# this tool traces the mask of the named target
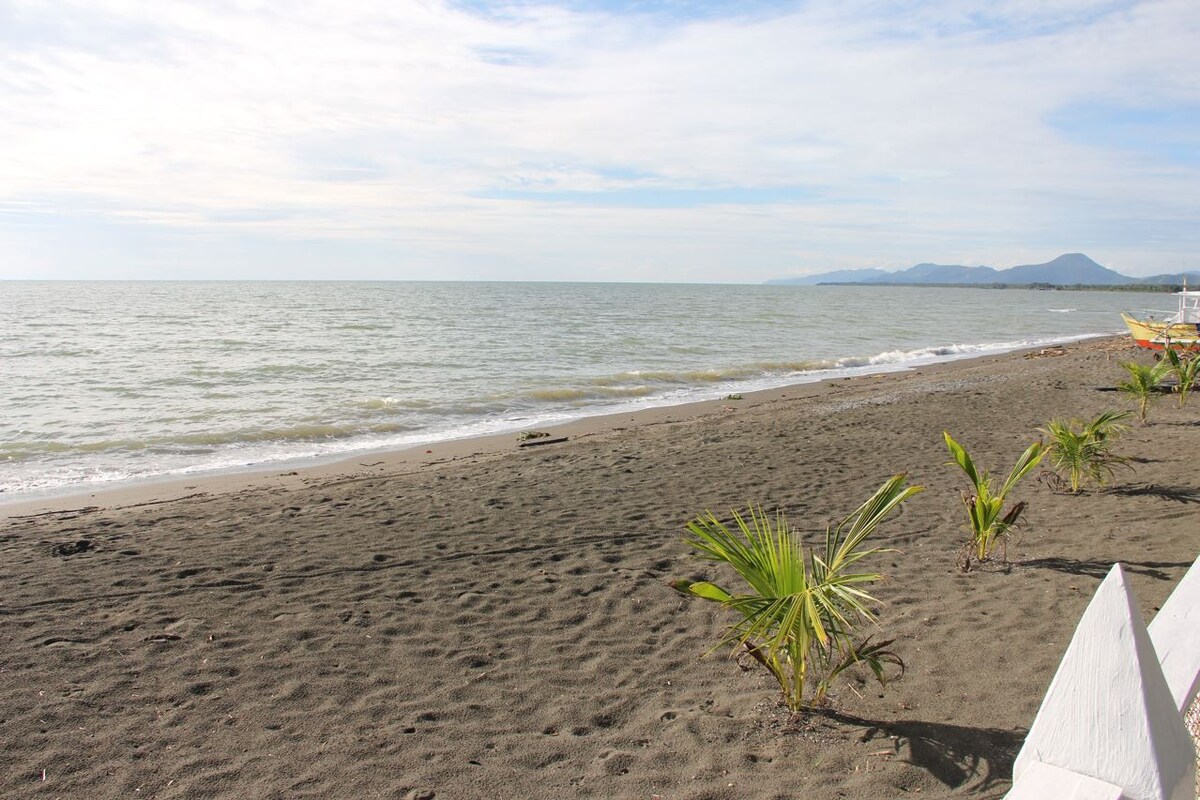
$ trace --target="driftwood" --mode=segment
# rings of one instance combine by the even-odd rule
[[[532,439],[518,443],[518,448],[522,448],[567,442],[569,437],[548,438],[542,438]]]

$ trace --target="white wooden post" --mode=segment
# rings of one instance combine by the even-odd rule
[[[1169,687],[1197,749],[1197,767],[1200,771],[1200,701],[1196,698],[1200,687],[1200,559],[1198,557],[1151,622],[1148,629]],[[1196,797],[1200,799],[1200,774],[1197,774]]]
[[[1084,613],[1014,765],[1014,786],[1008,798],[1064,798],[1058,787],[1036,785],[1048,775],[1057,776],[1056,784],[1063,787],[1061,771],[1077,774],[1080,797],[1109,797],[1116,786],[1125,800],[1192,800],[1195,775],[1194,749],[1147,632],[1119,564],[1112,568]],[[1097,794],[1088,794],[1087,780],[1093,781]],[[1046,770],[1036,764],[1050,765],[1058,770]]]
[[[1149,625],[1148,630],[1177,709],[1182,713],[1189,707],[1200,689],[1200,557],[1187,572]]]

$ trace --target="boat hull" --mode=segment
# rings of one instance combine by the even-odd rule
[[[1139,320],[1126,314],[1121,314],[1135,343],[1144,348],[1161,351],[1167,349],[1194,351],[1200,350],[1200,325],[1191,322],[1181,323],[1147,320]]]

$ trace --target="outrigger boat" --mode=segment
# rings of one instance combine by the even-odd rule
[[[1200,350],[1200,290],[1188,290],[1185,283],[1182,291],[1175,293],[1178,300],[1178,308],[1175,314],[1160,320],[1151,318],[1137,319],[1126,313],[1121,314],[1136,344],[1144,348],[1161,351],[1167,349],[1196,351]]]

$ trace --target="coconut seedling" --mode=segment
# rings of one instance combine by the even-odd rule
[[[870,637],[858,638],[858,629],[877,620],[873,608],[878,602],[866,588],[883,578],[880,573],[863,571],[860,562],[884,550],[866,546],[866,539],[889,514],[923,488],[917,486],[905,487],[906,475],[899,474],[886,481],[869,499],[837,525],[826,529],[824,549],[806,552],[796,533],[790,529],[781,511],[773,519],[760,509],[751,508],[747,518],[735,513],[733,530],[708,512],[686,525],[690,535],[686,540],[703,560],[728,564],[746,584],[735,594],[710,581],[677,580],[670,585],[682,593],[719,603],[739,615],[717,647],[730,644],[736,652],[744,652],[768,670],[779,684],[785,703],[792,712],[825,703],[832,679],[847,667],[860,663],[869,668],[882,685],[888,681],[890,668],[903,670],[903,662],[889,647],[893,641],[872,642]]]
[[[1117,388],[1134,398],[1138,404],[1138,416],[1141,423],[1146,423],[1148,407],[1160,392],[1163,381],[1170,369],[1170,361],[1160,361],[1153,365],[1147,365],[1132,361],[1119,363],[1129,374],[1129,379],[1118,384]]]
[[[1129,428],[1120,421],[1132,415],[1131,411],[1106,411],[1089,422],[1052,420],[1042,431],[1048,438],[1048,457],[1056,475],[1061,478],[1064,474],[1071,493],[1077,493],[1090,481],[1102,486],[1107,478],[1111,478],[1115,473],[1114,466],[1127,464],[1127,459],[1114,453],[1112,449],[1113,440]]]
[[[1178,395],[1180,408],[1184,406],[1188,395],[1193,387],[1197,377],[1197,370],[1200,366],[1200,354],[1193,352],[1182,355],[1174,349],[1167,349],[1167,362],[1176,379],[1175,391]]]
[[[972,557],[981,562],[989,560],[998,541],[1006,542],[1010,531],[1017,523],[1026,506],[1026,502],[1018,502],[1005,509],[1006,498],[1018,482],[1037,466],[1045,455],[1045,447],[1040,440],[1030,445],[1021,455],[1002,484],[997,489],[989,473],[978,471],[967,451],[945,431],[944,439],[954,461],[962,470],[970,482],[973,493],[963,492],[962,497],[967,510],[971,540],[965,551],[966,557],[959,563],[964,571],[969,571]]]

